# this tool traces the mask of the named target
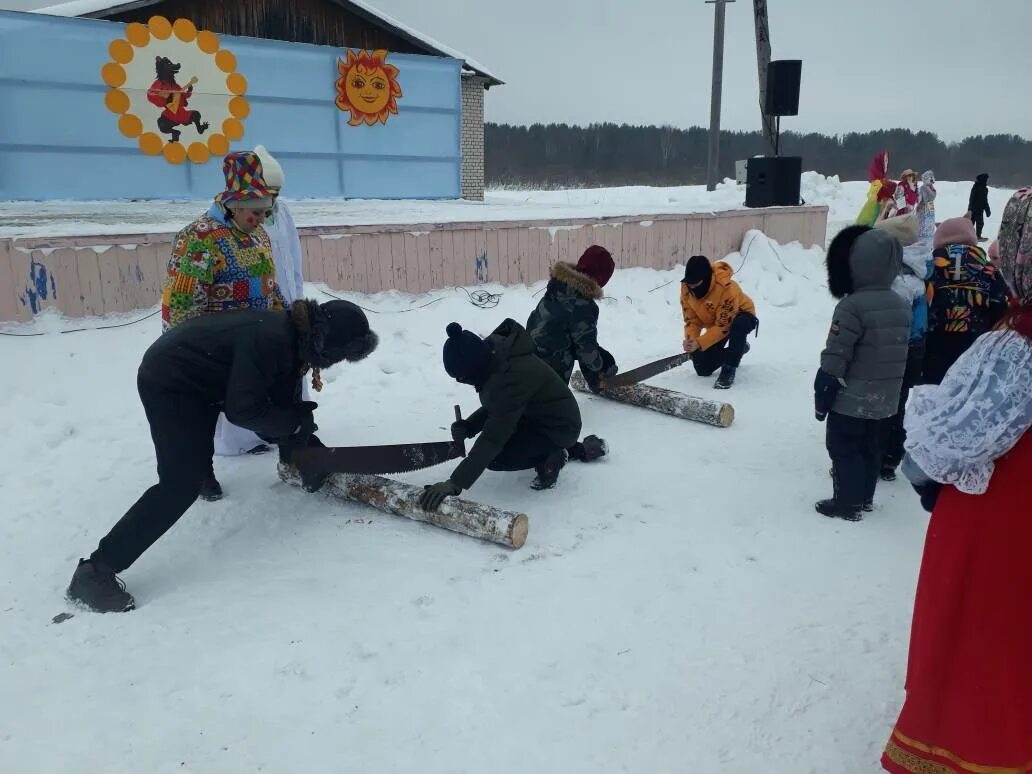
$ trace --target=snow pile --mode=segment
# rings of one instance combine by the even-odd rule
[[[570,464],[551,493],[529,491],[530,474],[486,474],[468,496],[530,514],[529,543],[518,553],[289,488],[277,482],[270,456],[216,460],[227,500],[197,505],[124,576],[141,608],[127,616],[79,614],[61,625],[50,624],[75,563],[154,480],[152,448],[134,386],[141,353],[160,332],[157,317],[123,328],[29,338],[0,337],[5,377],[0,400],[0,683],[0,771],[239,772],[685,771],[872,774],[901,699],[909,620],[926,518],[905,482],[879,486],[877,510],[856,526],[816,516],[811,502],[830,493],[822,426],[813,421],[811,384],[833,303],[823,286],[820,251],[777,245],[755,231],[729,260],[756,301],[762,324],[732,392],[718,393],[687,366],[662,375],[655,384],[734,402],[737,421],[727,430],[706,427],[592,398],[582,399],[585,430],[608,438],[612,457],[592,466]],[[496,309],[477,309],[460,289],[415,298],[396,293],[353,298],[370,310],[382,347],[363,363],[333,369],[319,398],[320,435],[327,443],[345,445],[446,439],[454,402],[473,410],[474,393],[447,379],[439,354],[448,321],[487,333],[507,316],[525,321],[544,285],[528,288],[485,287],[501,295]],[[681,349],[680,271],[617,271],[601,308],[600,339],[625,370]],[[417,485],[445,478],[450,466],[405,475]]]
[[[484,202],[458,201],[397,201],[321,199],[287,200],[298,226],[315,226],[530,220],[561,220],[612,216],[674,214],[723,211],[744,208],[745,186],[726,179],[714,192],[707,192],[705,186],[661,187],[633,186],[629,187],[540,191],[524,190],[501,190],[488,192]],[[199,215],[205,204],[198,201],[122,201],[76,202],[56,201],[0,203],[0,238],[139,233],[174,233]],[[829,206],[829,233],[854,221],[864,203],[869,185],[865,182],[840,182],[838,178],[807,171],[801,181],[801,198],[808,204]],[[939,182],[939,219],[965,213],[970,182]],[[1006,189],[990,189],[990,202],[1001,211],[1013,191]],[[987,222],[987,235],[994,236],[999,221],[996,215]]]
[[[824,255],[820,249],[802,250],[787,250],[761,232],[753,229],[744,236],[740,253],[735,253],[725,258],[736,270],[735,274],[742,283],[749,288],[756,299],[772,307],[788,307],[811,302],[816,287],[825,282],[823,265]]]

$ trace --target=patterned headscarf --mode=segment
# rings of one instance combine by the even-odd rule
[[[261,162],[257,154],[251,151],[237,151],[225,156],[223,163],[223,172],[226,182],[226,190],[215,196],[215,201],[224,207],[231,203],[273,198],[277,193],[265,182]]]
[[[1023,304],[1032,304],[1032,187],[1027,187],[1017,191],[1012,197],[1005,208],[999,232],[999,269]]]

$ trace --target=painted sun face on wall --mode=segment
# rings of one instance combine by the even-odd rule
[[[124,37],[111,42],[108,50],[111,60],[102,67],[101,76],[108,89],[104,99],[108,109],[119,116],[117,126],[122,135],[136,141],[141,151],[148,155],[162,155],[169,163],[180,164],[188,160],[197,164],[207,163],[212,156],[221,157],[228,153],[231,142],[241,140],[250,107],[246,98],[247,80],[236,70],[237,61],[232,52],[221,47],[220,39],[212,32],[197,29],[189,19],[170,20],[155,15],[146,24],[132,23],[125,26]]]
[[[355,52],[349,49],[346,62],[343,58],[338,60],[339,77],[336,82],[337,97],[336,104],[340,110],[352,114],[347,124],[354,126],[365,124],[372,126],[378,123],[385,124],[391,114],[398,114],[397,99],[403,95],[397,79],[399,72],[398,68],[385,62],[389,52],[385,50]]]

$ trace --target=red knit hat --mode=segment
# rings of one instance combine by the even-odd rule
[[[601,286],[605,286],[612,276],[615,270],[615,263],[609,251],[603,247],[597,245],[593,245],[586,249],[576,265],[576,270],[588,276]]]

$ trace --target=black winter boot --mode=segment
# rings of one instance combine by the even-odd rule
[[[818,501],[815,505],[815,508],[818,513],[833,518],[840,518],[847,521],[854,522],[862,521],[864,506],[842,504],[832,499]]]
[[[201,487],[199,495],[200,499],[210,502],[220,501],[224,495],[223,490],[219,482],[213,472],[206,477]]]
[[[530,487],[535,490],[544,490],[553,488],[557,482],[560,471],[566,464],[568,457],[568,452],[564,449],[559,449],[552,453],[541,463],[535,466],[536,476]]]
[[[883,464],[879,474],[881,481],[886,482],[892,482],[896,480],[897,476],[895,466]]]
[[[135,601],[112,570],[100,561],[80,559],[79,563],[66,593],[68,599],[82,605],[95,612],[101,613],[129,611],[135,609]]]
[[[730,389],[734,383],[736,375],[737,368],[725,365],[721,369],[717,379],[714,384],[714,389]]]

